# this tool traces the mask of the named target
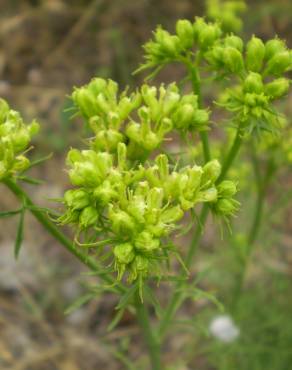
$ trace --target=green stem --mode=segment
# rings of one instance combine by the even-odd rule
[[[151,325],[147,308],[144,303],[142,303],[139,295],[137,292],[135,303],[136,313],[139,324],[143,334],[143,337],[147,346],[149,354],[152,367],[152,370],[161,370],[160,346],[159,340],[153,331]]]
[[[239,127],[232,145],[224,161],[222,168],[221,173],[216,183],[218,184],[223,181],[226,176],[228,171],[237,155],[241,146],[242,142],[242,132],[240,128],[241,127]]]
[[[271,178],[274,173],[275,169],[274,162],[272,158],[269,161],[266,169],[266,173],[263,179],[261,179],[258,162],[256,157],[253,157],[253,163],[254,167],[255,177],[257,181],[257,199],[254,214],[253,221],[248,235],[247,242],[246,253],[242,262],[240,273],[235,286],[232,302],[231,309],[235,313],[238,306],[239,300],[243,287],[247,271],[253,248],[252,248],[257,239],[260,229],[264,207],[264,203],[267,191]]]
[[[188,70],[190,78],[192,83],[192,87],[194,92],[198,97],[198,107],[201,108],[203,107],[202,97],[201,90],[201,85],[200,76],[198,70],[199,59],[198,58],[194,64],[189,59],[185,59],[184,62]],[[211,157],[209,145],[208,134],[206,131],[202,131],[201,133],[200,131],[200,136],[203,147],[204,160],[206,164],[206,162],[210,161]]]
[[[160,338],[163,338],[167,331],[170,323],[173,317],[183,301],[183,294],[181,288],[184,282],[179,282],[174,293],[171,298],[169,303],[165,311],[165,313],[160,322],[159,329]],[[187,268],[190,268],[192,264],[193,258],[198,248],[202,233],[202,229],[204,228],[207,218],[209,212],[209,208],[207,204],[204,204],[199,219],[199,224],[193,237],[185,260],[185,264]],[[218,184],[224,180],[231,165],[239,151],[240,147],[242,143],[240,126],[239,126],[236,136],[228,154],[227,155],[224,163],[222,168],[222,172],[217,182]]]
[[[101,268],[97,262],[92,257],[85,255],[72,243],[70,239],[65,236],[56,226],[53,222],[51,222],[45,214],[40,210],[37,207],[25,191],[18,185],[13,181],[9,179],[4,180],[4,184],[15,194],[18,199],[25,201],[26,205],[34,216],[54,238],[59,241],[61,245],[62,245],[81,262],[85,265],[90,269],[97,272],[101,270]],[[102,279],[107,283],[113,285],[115,284],[115,280],[111,276],[107,275],[100,275],[101,279]],[[121,286],[116,284],[116,288],[121,292],[122,292],[126,289]]]

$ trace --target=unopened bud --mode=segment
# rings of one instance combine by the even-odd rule
[[[286,94],[288,92],[290,84],[288,79],[284,78],[280,78],[268,83],[265,87],[265,94],[266,94],[272,98],[275,99],[279,98]]]
[[[121,244],[115,245],[114,252],[115,257],[119,263],[124,264],[128,264],[132,262],[135,257],[134,248],[130,243],[125,243]]]
[[[176,24],[176,32],[179,38],[180,42],[185,49],[191,48],[193,46],[194,38],[194,34],[193,27],[190,21],[186,20],[178,20]]]
[[[263,61],[265,56],[265,46],[261,39],[257,38],[258,37],[253,36],[251,40],[249,41],[247,45],[246,56],[246,62],[248,70],[255,72],[259,72],[261,69],[263,65]]]
[[[260,74],[254,72],[250,72],[244,82],[243,88],[244,92],[253,93],[259,94],[263,92],[263,87],[264,89],[262,78]]]
[[[282,74],[287,71],[292,64],[291,57],[289,51],[284,51],[276,54],[268,61],[267,66],[265,73],[268,74],[277,76]]]
[[[228,47],[224,49],[223,54],[223,61],[227,69],[231,72],[236,74],[240,74],[243,71],[244,67],[243,59],[242,55],[240,51],[232,47]]]

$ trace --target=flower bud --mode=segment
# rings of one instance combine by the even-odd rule
[[[205,110],[201,109],[199,109],[195,111],[193,118],[193,123],[192,125],[196,127],[200,130],[200,129],[204,129],[209,120],[209,112]]]
[[[155,162],[157,165],[159,169],[159,174],[162,181],[168,180],[167,179],[169,175],[169,168],[168,159],[166,155],[164,154],[160,154],[160,155],[156,157]]]
[[[204,191],[200,192],[199,191],[198,197],[200,201],[207,202],[213,202],[217,200],[217,197],[218,193],[216,188],[214,187],[212,187]]]
[[[213,161],[209,161],[203,168],[202,183],[204,184],[210,181],[212,183],[214,183],[217,179],[219,176],[221,172],[221,166],[218,160],[211,160]]]
[[[244,67],[243,58],[241,52],[236,49],[232,47],[228,47],[224,49],[223,54],[223,61],[226,68],[231,72],[236,74],[240,74],[243,71]]]
[[[88,228],[89,226],[93,226],[97,223],[98,219],[98,213],[95,207],[89,206],[85,208],[84,208],[81,213],[80,216],[79,221],[81,228]]]
[[[261,39],[257,38],[258,37],[253,36],[251,40],[249,41],[247,45],[246,56],[246,61],[247,69],[254,72],[258,72],[262,69],[264,57],[265,57],[265,46]]]
[[[135,227],[134,221],[133,220],[131,216],[130,216],[124,211],[119,210],[117,211],[110,210],[108,216],[112,223],[112,229],[117,235],[122,236],[126,236],[130,234],[134,231]]]
[[[99,186],[94,190],[93,195],[93,196],[101,206],[105,206],[105,205],[109,204],[110,201],[114,199],[117,199],[118,195],[118,193],[114,190],[112,186],[108,180],[106,180]]]
[[[118,263],[123,264],[128,264],[132,262],[135,257],[134,247],[129,243],[122,243],[124,244],[119,244],[115,246],[114,251],[114,255],[118,262]]]
[[[127,157],[127,148],[125,144],[123,143],[119,143],[117,148],[118,162],[119,169],[121,170],[125,169],[126,165]]]
[[[291,60],[291,56],[289,52],[290,51],[284,51],[274,55],[267,63],[267,67],[265,71],[266,74],[273,75],[277,76],[282,74],[287,71],[292,64]]]
[[[260,74],[254,72],[250,72],[244,82],[243,87],[244,92],[253,93],[259,94],[262,93],[264,88],[262,78]]]
[[[79,109],[82,115],[86,117],[87,118],[94,116],[98,111],[97,112],[96,102],[93,95],[92,94],[86,87],[82,87],[75,90],[72,95],[72,98],[75,104]]]
[[[226,47],[231,47],[236,49],[240,52],[244,51],[243,50],[243,42],[241,38],[237,36],[233,35],[230,35],[226,37],[225,36],[224,43]]]
[[[288,79],[284,78],[279,78],[266,85],[265,86],[265,94],[269,96],[273,99],[275,99],[279,98],[288,93],[289,87],[290,84]]]
[[[22,172],[29,168],[30,164],[30,163],[29,159],[24,156],[25,155],[20,155],[15,158],[15,162],[14,162],[12,170],[18,172]]]
[[[28,131],[24,126],[22,129],[18,130],[13,134],[10,136],[12,136],[12,140],[13,146],[15,152],[19,152],[25,149],[28,145],[30,141],[30,136]]]
[[[208,24],[199,32],[198,37],[198,41],[199,45],[202,49],[206,49],[214,44],[215,41],[220,37],[221,31],[218,25],[216,24]]]
[[[174,117],[175,123],[175,127],[178,129],[188,129],[188,128],[192,121],[195,110],[191,104],[183,104],[185,105],[181,105],[177,111]]]
[[[90,200],[89,195],[85,190],[80,189],[74,190],[75,189],[71,189],[67,191],[66,191],[64,195],[64,201],[66,205],[74,210],[80,210],[84,208],[90,204]]]
[[[184,49],[188,49],[192,47],[193,46],[194,38],[194,34],[193,27],[190,21],[186,20],[178,20],[176,24],[176,32],[179,38],[180,42]]]
[[[149,192],[147,196],[147,204],[149,209],[157,209],[161,208],[163,200],[164,194],[163,189],[161,188],[153,187]]]
[[[236,205],[232,199],[227,199],[223,198],[218,200],[215,205],[216,212],[222,215],[228,216],[233,214],[237,209]]]
[[[144,231],[140,233],[139,233],[137,237],[136,239],[135,237],[135,246],[138,250],[145,251],[151,251],[159,249],[160,243],[159,239],[155,239],[148,231]]]
[[[218,188],[219,195],[224,198],[230,198],[237,193],[237,188],[234,182],[232,181],[226,180],[224,181],[223,181],[219,184],[217,190]]]
[[[136,255],[135,259],[132,264],[132,268],[138,272],[142,272],[147,273],[149,265],[149,260],[145,257],[141,255]]]
[[[205,28],[206,28],[207,24],[204,19],[200,17],[196,17],[195,21],[193,25],[193,29],[194,35],[195,40],[198,41],[199,36]]]
[[[277,38],[274,39],[270,40],[265,44],[265,58],[267,61],[274,57],[276,55],[286,50],[286,47],[285,42]]]
[[[87,86],[88,89],[91,94],[92,92],[92,96],[96,97],[101,93],[105,91],[107,87],[107,82],[105,79],[99,78],[93,78]],[[117,83],[116,85],[116,91],[117,89]]]
[[[3,99],[0,99],[0,124],[4,122],[9,111],[9,106],[7,102]]]
[[[160,221],[163,223],[168,224],[176,223],[178,221],[183,217],[184,213],[179,205],[166,209],[165,212],[164,210],[160,217]]]

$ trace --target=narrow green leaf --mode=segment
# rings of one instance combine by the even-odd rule
[[[44,181],[37,179],[27,176],[21,175],[22,176],[17,176],[18,179],[27,183],[34,185],[39,185],[44,184]]]
[[[18,214],[21,212],[21,209],[17,209],[19,210],[7,211],[0,212],[0,218],[10,217]]]
[[[87,303],[92,299],[94,298],[95,294],[91,293],[87,293],[83,295],[82,296],[77,298],[73,303],[69,305],[65,311],[66,316],[67,315],[71,314],[71,313]]]
[[[25,211],[25,207],[24,205],[22,209],[21,209],[19,221],[18,225],[16,238],[15,240],[14,251],[15,259],[17,259],[22,245],[23,239],[23,233],[24,219]]]
[[[116,308],[117,310],[124,309],[128,304],[130,300],[131,300],[138,288],[138,284],[136,283],[129,289],[128,289],[126,293],[122,296]]]
[[[29,168],[33,167],[46,161],[49,159],[51,159],[53,155],[53,153],[51,153],[47,155],[38,159],[35,159],[37,160],[31,162]]]
[[[108,332],[112,331],[118,324],[122,318],[124,313],[125,309],[120,309],[120,311],[119,309],[113,319],[108,326],[107,329]]]

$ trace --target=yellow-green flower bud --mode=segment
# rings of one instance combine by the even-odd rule
[[[75,104],[79,109],[82,115],[87,118],[94,116],[98,112],[96,104],[96,101],[92,93],[85,87],[82,87],[75,90],[72,95],[72,98]]]
[[[244,92],[253,93],[259,94],[263,92],[264,88],[262,77],[260,74],[254,72],[250,72],[246,78],[244,82],[243,87]]]
[[[148,250],[148,252],[159,249],[160,243],[159,239],[155,239],[148,231],[144,231],[140,233],[139,233],[134,242],[136,248],[139,250],[147,252]]]
[[[286,47],[285,42],[277,38],[270,40],[265,44],[265,58],[267,61],[274,57],[276,55],[286,50]]]
[[[215,207],[217,213],[227,216],[232,215],[237,209],[236,204],[235,204],[233,199],[228,199],[222,198],[224,199],[220,199],[216,202]]]
[[[85,208],[84,208],[81,213],[80,216],[79,221],[81,228],[88,228],[88,227],[96,225],[97,222],[99,217],[98,213],[95,207],[89,206]]]
[[[214,183],[217,179],[219,176],[221,172],[221,166],[218,160],[214,159],[216,160],[209,161],[203,168],[202,183],[204,184],[210,181],[212,183]]]
[[[135,229],[135,224],[132,218],[129,214],[124,211],[119,210],[117,211],[110,210],[108,216],[110,220],[112,223],[112,229],[117,235],[122,236],[127,236],[130,234],[132,234]]]
[[[218,193],[216,188],[214,187],[212,187],[204,191],[200,192],[199,191],[198,198],[199,200],[205,202],[215,202],[217,199]]]
[[[246,56],[246,63],[247,69],[254,72],[258,72],[262,69],[264,57],[265,57],[265,46],[261,39],[257,38],[258,37],[253,36],[251,40],[249,41],[247,45]]]
[[[194,35],[193,26],[190,21],[186,20],[178,20],[176,24],[176,32],[179,38],[181,44],[184,49],[188,49],[192,47],[193,45],[194,39]]]
[[[179,205],[169,208],[162,212],[160,219],[161,222],[166,224],[170,224],[174,223],[178,221],[183,217],[184,213]]]
[[[288,79],[284,78],[279,78],[265,85],[265,94],[269,96],[273,99],[276,99],[281,97],[288,93],[289,88],[290,84]]]
[[[30,162],[28,158],[27,159],[24,155],[20,155],[16,157],[12,169],[13,172],[22,172],[29,168],[30,164]]]
[[[86,207],[90,204],[90,199],[89,195],[85,190],[79,189],[71,189],[67,191],[66,191],[64,195],[64,201],[66,205],[74,210],[80,210]]]
[[[241,52],[243,51],[243,40],[239,37],[234,35],[230,35],[226,37],[225,36],[224,43],[226,47],[231,47],[236,49]]]
[[[119,244],[115,246],[114,251],[114,255],[119,264],[128,264],[132,262],[135,257],[134,246],[129,243],[122,243],[124,244]]]
[[[198,41],[199,45],[202,49],[206,49],[214,44],[215,41],[219,38],[221,34],[221,30],[217,24],[208,24],[199,32],[198,37]]]
[[[229,71],[236,74],[240,74],[244,69],[244,64],[242,55],[240,51],[232,47],[228,47],[224,49],[223,54],[223,61],[225,66],[228,70]]]
[[[0,125],[4,120],[5,122],[6,117],[9,112],[9,106],[7,102],[3,99],[0,99]]]
[[[234,182],[233,181],[225,180],[219,184],[217,188],[219,193],[220,197],[226,198],[230,198],[237,193],[237,188]]]
[[[196,127],[199,129],[197,130],[204,129],[205,129],[207,122],[208,124],[209,118],[209,112],[205,110],[201,109],[197,109],[199,110],[196,110],[193,116],[193,121],[192,126]]]
[[[284,51],[274,55],[267,63],[267,67],[265,71],[266,74],[272,75],[279,76],[285,72],[290,68],[292,64],[291,57],[289,51]]]

